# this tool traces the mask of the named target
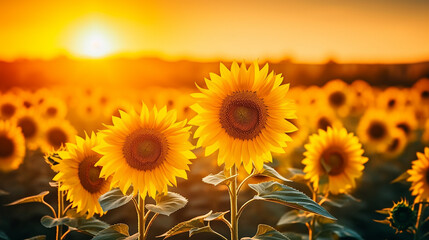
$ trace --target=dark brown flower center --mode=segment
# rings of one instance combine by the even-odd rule
[[[330,105],[337,108],[337,107],[341,107],[345,102],[346,101],[346,97],[344,93],[340,91],[336,91],[332,93],[331,93],[329,97],[329,101]]]
[[[259,134],[265,126],[267,115],[267,111],[265,106],[263,100],[258,97],[255,92],[247,92],[236,92],[228,96],[223,100],[219,115],[221,125],[229,135],[234,138],[243,139],[241,140],[252,139],[259,135]]]
[[[49,144],[55,148],[56,149],[60,148],[62,144],[66,143],[68,139],[67,135],[61,128],[55,127],[48,131],[47,136]]]
[[[373,121],[370,125],[367,131],[368,134],[372,139],[379,140],[383,139],[386,135],[387,134],[387,130],[385,124],[379,121]]]
[[[14,143],[11,139],[6,136],[0,136],[0,158],[7,158],[13,155],[14,149],[15,149],[15,145]]]
[[[426,90],[421,92],[421,97],[424,99],[429,99],[429,90]]]
[[[331,121],[327,118],[323,116],[324,117],[319,118],[319,119],[317,123],[317,127],[318,129],[322,129],[326,131],[328,127],[332,127],[332,125]]]
[[[58,109],[54,107],[49,107],[46,112],[48,116],[53,117],[57,115]]]
[[[33,103],[27,100],[26,99],[23,103],[23,104],[25,108],[29,108],[33,106]]]
[[[124,144],[123,149],[123,154],[125,159],[130,166],[136,169],[145,171],[153,169],[159,166],[165,159],[166,155],[168,151],[168,144],[166,138],[160,133],[152,129],[141,129],[134,132],[127,137]]]
[[[7,103],[6,103],[1,106],[1,112],[4,117],[8,118],[12,117],[15,113],[17,109],[16,108],[13,104]]]
[[[396,100],[394,99],[390,99],[388,102],[388,107],[391,108],[395,107],[396,103]]]
[[[400,142],[401,141],[397,138],[394,138],[391,143],[390,143],[388,147],[388,151],[393,152],[398,149]]]
[[[84,189],[91,193],[95,193],[99,191],[103,186],[105,182],[105,180],[104,179],[99,177],[101,171],[101,167],[97,166],[98,167],[94,166],[96,162],[100,159],[101,155],[96,154],[94,155],[88,156],[83,159],[83,161],[79,164],[78,173],[79,179]]]
[[[345,158],[341,152],[337,150],[330,150],[328,149],[323,152],[321,156],[321,164],[326,173],[332,176],[334,176],[342,173],[345,167]]]
[[[399,123],[395,126],[400,129],[404,132],[406,136],[410,136],[409,135],[411,131],[411,129],[410,125],[405,122],[400,122],[402,123]]]
[[[18,120],[18,126],[21,127],[21,130],[25,138],[29,138],[34,137],[37,131],[37,126],[35,120],[30,117],[24,117]]]

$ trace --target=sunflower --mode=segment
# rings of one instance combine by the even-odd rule
[[[100,138],[93,133],[92,133],[90,138],[87,134],[85,139],[76,136],[76,144],[66,143],[66,151],[59,151],[58,153],[62,160],[56,165],[52,166],[53,170],[57,172],[57,175],[52,179],[60,183],[60,190],[67,191],[67,200],[71,201],[73,207],[77,207],[77,212],[88,213],[87,217],[89,218],[96,214],[102,215],[104,213],[98,201],[98,198],[109,190],[111,178],[106,179],[98,177],[102,168],[93,165],[101,158],[101,155],[93,151],[92,148],[100,144]]]
[[[354,116],[361,116],[365,111],[368,107],[370,107],[374,100],[374,93],[372,87],[366,82],[362,80],[356,80],[352,82],[350,86],[352,90],[354,96],[350,114]]]
[[[389,143],[390,139],[390,133],[392,126],[391,122],[388,121],[388,115],[385,111],[374,109],[368,109],[363,116],[359,122],[357,129],[357,134],[367,150],[371,152],[379,152],[384,150]]]
[[[325,107],[321,106],[317,109],[311,108],[307,108],[306,110],[312,132],[317,132],[318,128],[326,131],[328,127],[342,128],[342,123],[337,117],[335,113],[332,109]]]
[[[418,159],[412,162],[412,168],[406,172],[411,176],[406,180],[412,183],[410,190],[413,196],[416,196],[415,202],[424,201],[429,200],[429,147],[424,148],[424,154],[417,151],[417,157]]]
[[[396,87],[389,87],[383,91],[378,95],[376,100],[378,108],[389,111],[401,109],[406,106],[406,97],[403,91],[400,89]]]
[[[397,128],[403,131],[406,137],[409,141],[412,141],[416,139],[416,132],[415,132],[418,126],[418,123],[416,117],[415,117],[413,109],[411,109],[407,108],[400,111],[397,111],[393,112],[389,118],[389,121]]]
[[[34,110],[34,108],[30,108],[26,109],[20,109],[16,115],[13,119],[17,126],[21,128],[22,134],[24,135],[27,148],[31,150],[36,150],[40,146],[41,134],[41,125],[42,121],[39,115]]]
[[[45,97],[39,108],[42,116],[47,119],[64,119],[67,113],[67,106],[63,100],[59,98],[55,97]]]
[[[339,116],[343,117],[347,116],[350,110],[350,107],[353,102],[353,98],[354,96],[351,91],[348,85],[343,81],[339,79],[335,79],[328,82],[323,86],[323,90],[325,91],[326,95],[326,99],[327,105],[331,107]]]
[[[6,93],[8,94],[0,95],[0,119],[7,120],[12,118],[16,113],[21,105],[20,102],[19,104],[20,100],[16,95],[10,93]]]
[[[418,97],[418,104],[426,106],[426,107],[429,106],[429,79],[427,78],[422,78],[415,83],[412,88],[417,94],[416,94]]]
[[[72,142],[75,135],[76,135],[76,131],[74,127],[66,120],[58,120],[54,120],[48,121],[43,124],[41,144],[41,150],[45,153],[49,152],[53,150],[57,150],[63,145],[68,142]]]
[[[0,121],[0,171],[7,172],[17,169],[23,161],[25,154],[25,140],[23,135],[21,132],[20,128],[13,124],[9,121]]]
[[[400,129],[392,129],[390,139],[388,143],[385,147],[386,147],[384,151],[382,151],[383,155],[384,156],[388,158],[392,159],[396,157],[402,153],[407,145],[408,142],[406,134]]]
[[[363,152],[362,146],[359,142],[358,138],[351,133],[347,133],[347,129],[328,128],[328,131],[319,130],[318,134],[313,134],[309,139],[309,143],[305,145],[306,151],[304,154],[305,158],[302,162],[304,166],[305,177],[313,183],[314,188],[324,193],[327,192],[334,194],[344,193],[349,191],[356,186],[355,180],[361,176],[364,166],[368,159],[362,156]],[[318,184],[323,179],[328,180],[327,184]]]
[[[108,129],[102,131],[103,143],[93,149],[104,156],[96,163],[96,166],[102,166],[101,176],[107,177],[113,176],[111,186],[118,186],[125,194],[132,183],[134,196],[138,193],[143,198],[147,195],[155,199],[156,193],[163,193],[167,192],[167,186],[176,185],[176,177],[187,178],[186,170],[189,170],[190,159],[194,159],[195,155],[190,151],[194,147],[187,141],[190,135],[189,131],[190,127],[185,127],[187,121],[176,122],[176,111],[167,111],[166,106],[158,111],[155,106],[150,112],[144,103],[140,115],[136,113],[133,109],[127,113],[120,111],[121,118],[113,117],[113,125],[106,125]]]
[[[320,101],[325,98],[325,93],[320,87],[316,86],[313,85],[305,89],[301,95],[300,93],[300,98],[296,101],[302,106],[313,107],[317,107],[321,105],[323,105],[323,101]]]
[[[293,101],[285,97],[290,84],[282,84],[283,78],[280,74],[268,73],[268,63],[261,70],[255,61],[247,70],[244,63],[240,66],[234,61],[230,70],[220,63],[220,76],[213,73],[209,74],[211,79],[205,79],[208,89],[199,88],[201,92],[192,94],[198,102],[190,107],[199,114],[191,120],[190,124],[198,126],[194,136],[199,138],[197,146],[204,146],[207,156],[218,150],[218,165],[225,163],[225,168],[229,169],[235,165],[238,169],[243,162],[246,171],[250,174],[254,165],[258,171],[262,169],[264,162],[272,162],[271,152],[283,153],[287,142],[292,140],[286,133],[296,131],[296,127],[285,119],[296,118]]]
[[[34,107],[36,105],[35,102],[35,98],[33,93],[31,92],[22,90],[22,91],[19,92],[18,95],[21,100],[22,104],[23,107],[28,109]]]

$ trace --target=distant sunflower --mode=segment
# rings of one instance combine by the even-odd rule
[[[381,151],[385,149],[390,140],[390,132],[393,125],[388,121],[389,119],[387,113],[381,110],[373,109],[368,109],[365,113],[359,122],[357,129],[357,134],[364,145],[366,149],[372,152],[377,152]]]
[[[389,121],[391,121],[394,127],[398,128],[399,129],[404,132],[405,135],[408,140],[411,141],[415,140],[416,136],[416,132],[415,132],[418,126],[418,123],[416,117],[415,117],[413,109],[411,109],[407,108],[400,111],[396,111],[392,113]]]
[[[423,78],[419,80],[413,85],[413,90],[417,93],[418,99],[418,104],[426,106],[426,107],[429,106],[429,79],[427,78]]]
[[[376,100],[377,104],[377,107],[388,111],[396,110],[404,108],[406,104],[406,97],[403,90],[400,89],[396,87],[389,87],[383,91],[378,95]]]
[[[188,120],[193,118],[197,114],[191,109],[191,105],[194,103],[194,99],[188,94],[182,94],[178,96],[177,101],[175,108],[177,109],[178,115],[178,119],[181,120],[188,119]]]
[[[9,93],[7,93],[3,95],[0,95],[0,120],[6,120],[10,119],[15,115],[18,110],[20,106],[20,99],[16,95]]]
[[[412,162],[412,168],[406,172],[411,176],[406,180],[412,183],[410,190],[412,191],[412,195],[416,197],[415,202],[424,201],[429,200],[429,147],[424,148],[424,153],[417,152],[418,159]]]
[[[366,82],[362,80],[356,80],[352,82],[350,86],[354,95],[354,101],[353,101],[350,114],[354,116],[359,116],[363,114],[367,108],[369,108],[374,101],[375,98],[373,90],[371,86]]]
[[[321,100],[326,98],[325,93],[320,87],[313,85],[304,90],[297,101],[298,103],[299,101],[300,106],[312,107],[316,107],[324,104],[325,103]]]
[[[295,106],[292,100],[287,98],[288,84],[282,84],[283,78],[280,74],[268,73],[268,63],[261,70],[256,62],[247,69],[244,63],[240,66],[234,61],[231,67],[231,71],[222,64],[220,66],[220,76],[213,73],[209,74],[211,79],[205,79],[208,89],[200,88],[201,93],[192,94],[198,101],[191,107],[198,115],[191,120],[190,124],[198,126],[194,137],[199,138],[197,146],[204,146],[207,156],[218,150],[218,165],[225,163],[225,168],[229,169],[235,165],[238,169],[243,162],[246,171],[250,174],[254,165],[258,171],[262,169],[264,162],[272,162],[271,152],[283,153],[287,142],[292,140],[286,133],[296,131],[296,127],[285,119],[295,119]]]
[[[104,156],[97,162],[96,166],[102,166],[101,176],[108,177],[113,176],[111,186],[118,186],[125,194],[130,186],[133,185],[133,194],[139,193],[143,199],[147,194],[154,199],[157,193],[163,193],[167,192],[167,186],[176,185],[176,177],[187,178],[186,170],[189,170],[190,159],[194,159],[195,155],[190,151],[194,148],[188,140],[190,127],[185,127],[187,121],[176,122],[176,115],[175,111],[167,111],[165,107],[158,111],[155,106],[150,112],[144,103],[140,115],[133,110],[127,113],[120,111],[121,118],[113,117],[113,126],[107,125],[107,129],[102,131],[103,143],[93,149]]]
[[[64,119],[67,113],[67,106],[63,100],[59,98],[55,97],[45,97],[39,108],[42,116],[47,119]]]
[[[35,98],[33,93],[28,91],[20,91],[18,95],[21,100],[22,106],[27,109],[33,108],[36,104],[35,102]]]
[[[351,91],[348,85],[343,81],[339,79],[335,79],[328,82],[323,86],[323,90],[325,91],[326,95],[326,99],[327,105],[331,107],[339,116],[344,117],[348,115],[351,106],[353,102],[353,98],[354,96]]]
[[[23,135],[21,132],[20,128],[13,124],[9,121],[0,121],[0,171],[4,172],[8,172],[17,169],[23,161],[25,154],[25,140]]]
[[[76,131],[74,127],[66,120],[50,120],[52,121],[47,121],[43,124],[42,135],[41,146],[41,150],[46,153],[50,152],[53,150],[57,150],[63,145],[68,142],[72,142],[74,139],[75,134],[76,136]]]
[[[329,108],[320,106],[320,108],[318,109],[310,108],[305,111],[308,113],[308,116],[312,132],[317,132],[318,128],[326,131],[328,127],[336,128],[340,128],[342,127],[342,123],[337,117],[333,111]]]
[[[319,130],[318,134],[313,134],[309,139],[309,143],[305,145],[307,151],[304,153],[305,159],[301,162],[305,165],[304,169],[305,177],[313,183],[314,188],[324,193],[327,192],[334,194],[344,193],[355,187],[355,180],[361,176],[364,166],[368,159],[362,156],[363,152],[362,146],[359,142],[358,138],[351,133],[347,133],[346,128],[338,129],[329,127],[327,131]],[[322,178],[327,178],[327,184],[318,184]]]
[[[392,129],[390,136],[391,135],[389,142],[386,146],[385,150],[383,151],[382,152],[383,156],[393,159],[402,153],[407,145],[408,142],[406,134],[401,130],[399,129]]]
[[[60,190],[67,191],[67,200],[71,201],[73,207],[77,207],[77,212],[88,212],[87,218],[89,218],[96,214],[103,215],[103,211],[98,201],[98,198],[109,190],[110,184],[110,178],[106,179],[98,177],[101,171],[101,167],[94,166],[97,161],[101,158],[101,155],[93,151],[92,148],[100,144],[100,140],[93,132],[90,137],[86,135],[85,139],[76,136],[76,144],[67,143],[67,150],[58,152],[58,153],[62,160],[56,165],[52,166],[53,170],[57,172],[57,175],[52,179],[55,181],[60,182]]]
[[[28,109],[23,109],[19,110],[15,117],[13,119],[17,126],[21,128],[22,134],[24,135],[26,144],[29,150],[36,150],[40,146],[41,136],[42,130],[41,132],[41,128],[42,121],[39,115],[32,107]]]

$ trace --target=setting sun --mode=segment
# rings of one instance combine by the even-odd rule
[[[107,36],[106,36],[101,33],[100,33],[95,32],[91,34],[87,36],[86,36],[82,39],[81,54],[84,55],[95,58],[97,58],[105,56],[112,52],[112,47]]]

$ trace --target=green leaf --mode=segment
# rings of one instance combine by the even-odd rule
[[[228,211],[224,211],[226,212],[220,212],[212,213],[206,217],[205,216],[204,221],[208,221],[208,222],[217,220],[221,220],[224,219],[224,215],[230,212]]]
[[[409,173],[407,171],[403,173],[399,176],[393,180],[392,179],[391,183],[395,183],[405,181],[410,177]]]
[[[190,230],[189,231],[189,237],[191,237],[196,234],[200,233],[207,232],[218,234],[218,233],[213,230],[210,226],[206,226],[198,228],[194,228]]]
[[[276,179],[286,182],[290,182],[292,181],[284,177],[280,174],[273,168],[266,164],[264,164],[263,167],[262,171],[259,173],[258,174],[258,175],[262,175]]]
[[[0,196],[6,195],[10,194],[9,193],[5,191],[0,189]],[[0,234],[0,236],[1,236],[1,235]]]
[[[45,191],[41,193],[40,194],[23,198],[15,201],[11,203],[5,205],[5,206],[9,206],[21,204],[25,203],[36,202],[42,202],[44,201],[44,197],[48,194],[49,194],[49,191]]]
[[[60,225],[65,225],[71,228],[75,228],[77,231],[89,234],[95,236],[101,231],[109,227],[110,225],[102,221],[92,217],[88,219],[84,216],[80,216],[72,211],[67,211],[68,217],[58,218],[53,218],[49,216],[44,216],[41,220],[41,224],[47,228],[51,228]]]
[[[337,207],[342,207],[350,203],[351,202],[360,202],[360,200],[356,198],[349,194],[336,194],[338,195],[333,195],[326,199],[325,203],[332,206]]]
[[[25,240],[45,240],[46,238],[46,236],[44,235],[40,235],[36,236],[24,239]]]
[[[246,238],[241,238],[241,240],[290,240],[289,238],[272,227],[267,225],[261,224],[257,226],[259,227],[255,236],[251,238],[245,237]]]
[[[327,232],[332,233],[339,237],[339,238],[348,237],[354,238],[359,240],[363,240],[363,239],[358,233],[351,229],[338,224],[337,224],[331,223],[333,224],[324,224],[323,223],[322,228],[318,235],[320,234],[322,235]]]
[[[107,228],[102,230],[95,235],[92,239],[93,240],[107,240],[114,239],[118,240],[121,239],[121,240],[126,238],[129,237],[129,229],[128,225],[120,223],[118,224],[114,224]]]
[[[147,204],[146,207],[149,210],[156,213],[168,216],[178,210],[184,207],[187,203],[188,202],[186,198],[185,198],[179,194],[171,192],[166,193],[168,194],[161,194],[157,195],[156,199],[156,205],[152,204]]]
[[[311,221],[312,218],[313,217],[308,214],[302,211],[298,210],[290,210],[283,215],[278,222],[277,225],[285,225],[289,224],[302,223],[304,224]]]
[[[0,239],[5,240],[9,240],[9,238],[6,234],[5,232],[1,231],[0,232]]]
[[[198,216],[186,221],[180,223],[175,226],[169,230],[165,233],[159,236],[160,237],[164,237],[164,239],[168,238],[172,236],[192,230],[192,229],[205,227],[204,220],[204,219],[212,214],[211,210],[210,212],[204,215]]]
[[[256,191],[259,195],[254,196],[254,199],[274,202],[298,209],[311,212],[322,216],[331,219],[336,220],[336,218],[334,217],[322,207],[307,196],[303,193],[291,187],[281,184],[277,182],[270,181],[256,184],[249,184],[249,187]]]
[[[108,211],[122,206],[126,204],[130,201],[131,201],[133,197],[132,190],[131,188],[128,190],[127,195],[123,195],[123,194],[119,188],[115,188],[100,196],[98,200],[103,210],[104,211]]]
[[[216,186],[220,184],[228,184],[228,182],[232,179],[233,179],[238,176],[236,175],[235,175],[228,177],[225,176],[224,171],[222,171],[214,175],[212,174],[210,174],[202,179],[203,182]]]

